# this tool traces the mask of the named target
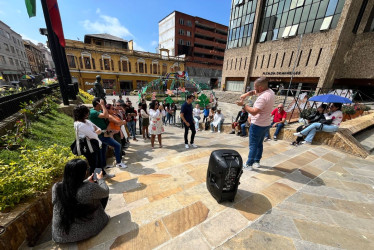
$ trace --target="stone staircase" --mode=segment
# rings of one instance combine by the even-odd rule
[[[374,126],[372,126],[365,130],[354,135],[355,139],[372,155],[374,155]]]

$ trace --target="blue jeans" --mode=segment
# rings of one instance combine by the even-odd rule
[[[261,161],[263,150],[263,143],[265,136],[266,132],[269,128],[269,126],[262,127],[254,124],[251,124],[250,128],[249,129],[249,152],[248,159],[246,163],[246,164],[250,166],[254,164],[252,163],[259,162]]]
[[[171,121],[172,115],[169,113],[167,113],[166,116],[165,124],[169,123],[170,125],[170,119]]]
[[[129,130],[130,134],[134,137],[132,138],[136,138],[135,122],[135,121],[131,121],[127,122],[127,123]]]
[[[338,126],[334,125],[323,125],[323,126],[322,130],[319,130],[321,126],[321,123],[314,123],[312,124],[300,132],[301,134],[306,135],[305,141],[311,143],[317,131],[331,132],[335,132],[338,131]]]
[[[222,121],[217,124],[218,131],[221,131],[221,127],[224,121],[223,119]],[[210,123],[211,129],[211,131],[214,131],[214,127],[213,122]]]
[[[274,134],[275,137],[277,137],[279,133],[284,126],[284,123],[278,123],[276,126],[276,130]],[[275,122],[272,122],[269,128],[266,133],[265,137],[269,138],[270,137],[269,133],[270,129],[270,127],[272,127]]]
[[[121,163],[121,144],[119,143],[111,137],[105,137],[101,135],[99,138],[102,142],[103,143],[102,147],[100,151],[101,155],[101,162],[103,169],[106,165],[106,154],[107,148],[108,146],[112,146],[114,149],[116,161],[117,165],[119,163]]]
[[[240,125],[241,129],[241,134],[244,136],[246,136],[246,123],[244,123]]]

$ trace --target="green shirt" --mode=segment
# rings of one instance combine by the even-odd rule
[[[103,112],[99,111],[95,111],[97,110],[93,109],[94,108],[90,109],[89,120],[93,123],[98,127],[103,130],[106,130],[107,126],[107,123],[106,123],[104,118],[99,118],[99,115]]]

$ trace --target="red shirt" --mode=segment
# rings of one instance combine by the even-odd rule
[[[278,112],[278,108],[276,108],[271,112],[271,116],[272,115],[274,116],[273,121],[274,122],[281,122],[283,118],[286,118],[287,117],[287,113],[283,110],[280,112]]]

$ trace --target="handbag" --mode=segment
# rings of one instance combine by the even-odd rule
[[[82,138],[79,138],[78,135],[78,126],[76,130],[75,129],[76,134],[76,138],[74,142],[72,143],[70,147],[72,151],[73,154],[79,156],[84,154],[88,152],[93,153],[94,151],[90,139],[86,137]]]

